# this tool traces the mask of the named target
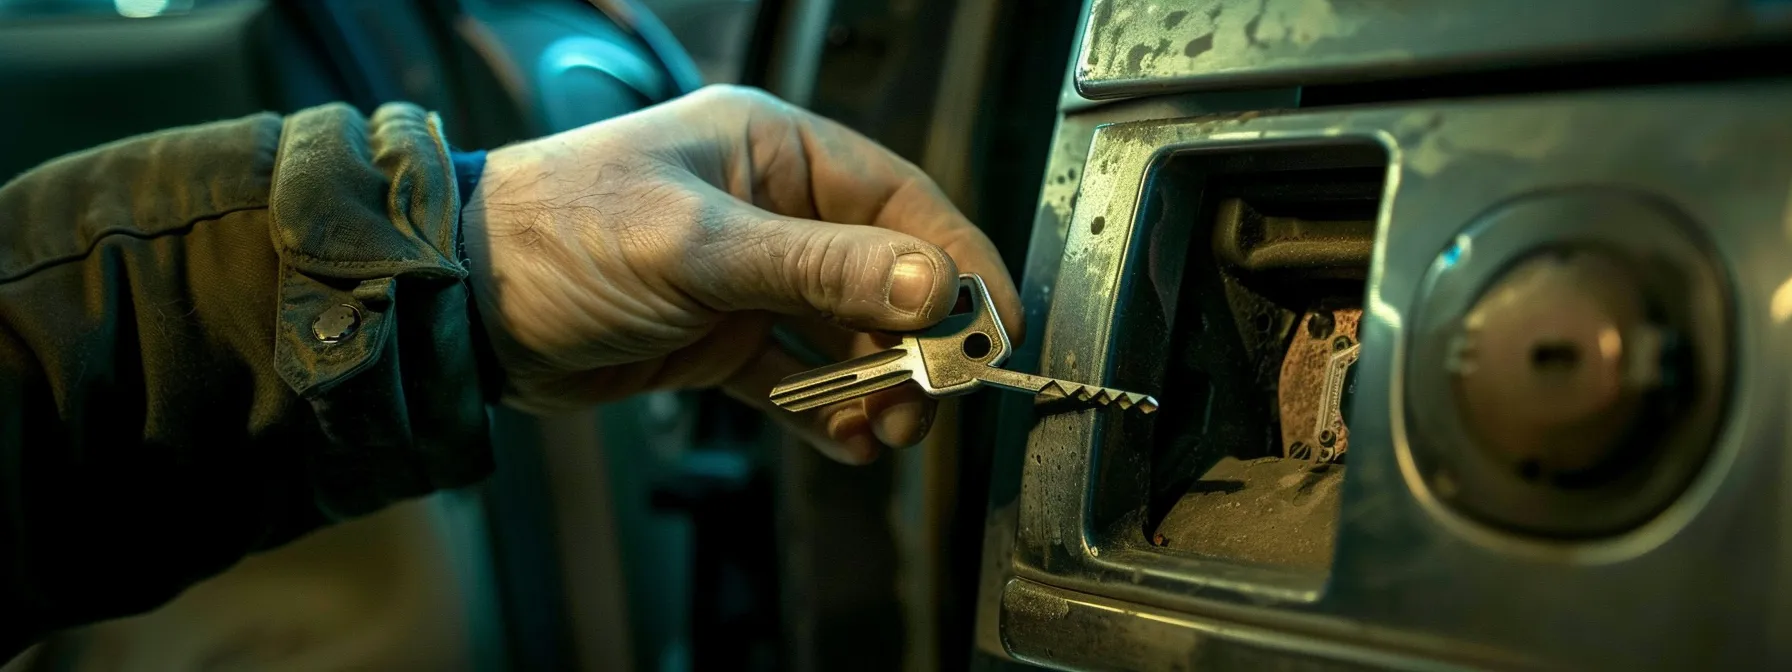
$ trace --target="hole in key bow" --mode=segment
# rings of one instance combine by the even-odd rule
[[[973,332],[966,337],[962,343],[962,351],[969,358],[973,360],[980,360],[989,355],[992,344],[991,339],[985,334],[981,332]]]

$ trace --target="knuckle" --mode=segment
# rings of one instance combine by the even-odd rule
[[[853,250],[840,233],[827,226],[789,234],[790,248],[784,259],[786,266],[785,276],[797,284],[794,288],[805,296],[812,305],[831,307],[838,305],[845,289],[842,282],[853,265]]]
[[[984,252],[975,242],[981,233],[972,226],[949,222],[931,231],[925,238],[926,242],[948,260],[954,260],[960,257],[968,257]]]
[[[691,231],[692,246],[690,263],[709,278],[707,284],[725,288],[717,291],[747,300],[755,306],[763,302],[787,305],[794,300],[822,306],[828,284],[821,279],[832,264],[835,245],[830,235],[775,220],[769,221],[717,207],[701,216]]]
[[[697,94],[727,106],[743,108],[769,107],[783,104],[782,101],[764,90],[754,87],[735,84],[714,84],[703,87]]]

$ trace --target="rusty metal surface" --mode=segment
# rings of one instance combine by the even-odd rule
[[[1792,87],[1744,84],[1582,93],[1306,113],[1219,116],[1105,126],[1096,131],[1070,217],[1039,356],[1042,373],[1099,380],[1133,352],[1116,351],[1146,304],[1174,307],[1178,282],[1161,247],[1169,227],[1142,211],[1141,189],[1165,152],[1360,139],[1382,143],[1393,157],[1365,303],[1349,462],[1333,572],[1326,583],[1233,563],[1163,554],[1137,528],[1092,526],[1092,508],[1115,496],[1088,487],[1133,462],[1121,420],[1090,412],[1042,417],[1034,425],[1023,468],[1011,558],[1015,576],[1151,610],[1275,629],[1287,636],[1279,647],[1343,639],[1443,661],[1492,667],[1577,666],[1687,669],[1786,663],[1792,654],[1774,628],[1792,621],[1792,581],[1778,570],[1792,563],[1792,542],[1779,513],[1791,480],[1786,380],[1792,373],[1792,248],[1784,228],[1792,182]],[[1559,185],[1617,183],[1673,204],[1702,229],[1734,281],[1735,365],[1751,374],[1732,383],[1730,410],[1709,462],[1661,515],[1634,531],[1595,542],[1563,543],[1504,533],[1454,514],[1412,480],[1405,387],[1398,376],[1403,361],[1424,276],[1468,224],[1499,202]],[[1035,656],[1066,629],[1009,630],[1007,645]]]
[[[1301,317],[1283,362],[1278,388],[1283,456],[1325,463],[1338,462],[1348,448],[1349,434],[1341,408],[1345,372],[1355,363],[1358,329],[1363,311],[1359,308],[1314,310]]]
[[[1082,97],[1101,99],[1173,91],[1332,82],[1342,79],[1431,72],[1668,50],[1792,31],[1792,15],[1773,3],[1742,0],[1508,0],[1499,3],[1482,0],[1192,0],[1146,4],[1135,0],[1093,0],[1075,67],[1075,84]]]

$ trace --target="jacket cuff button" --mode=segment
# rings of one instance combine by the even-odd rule
[[[323,311],[313,322],[312,329],[314,336],[320,341],[326,344],[334,344],[350,337],[358,328],[360,321],[360,312],[356,307],[346,304],[338,304]]]

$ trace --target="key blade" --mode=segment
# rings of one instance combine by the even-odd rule
[[[786,377],[770,392],[770,399],[776,405],[788,411],[798,412],[860,397],[912,380],[913,372],[908,361],[909,353],[899,347]]]
[[[998,368],[987,367],[979,373],[979,379],[986,384],[1007,389],[1034,394],[1039,402],[1069,401],[1117,407],[1127,411],[1149,414],[1156,412],[1160,406],[1153,396],[1006,370]]]

